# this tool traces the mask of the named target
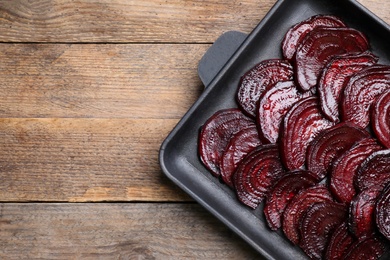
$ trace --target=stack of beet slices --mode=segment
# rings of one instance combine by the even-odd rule
[[[235,191],[240,202],[253,209],[263,203],[265,220],[272,231],[280,230],[290,242],[298,246],[312,259],[364,259],[378,259],[389,249],[390,239],[390,65],[378,64],[378,57],[371,52],[369,42],[363,33],[348,26],[337,17],[329,15],[316,15],[291,27],[281,44],[283,58],[272,58],[261,61],[241,77],[237,92],[237,108],[230,108],[218,111],[205,122],[200,131],[198,151],[202,162],[212,174]]]

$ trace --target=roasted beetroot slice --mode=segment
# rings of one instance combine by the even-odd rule
[[[320,98],[322,111],[328,119],[334,122],[339,122],[339,104],[341,100],[341,94],[346,81],[354,74],[360,71],[366,67],[375,64],[378,60],[378,58],[370,52],[367,51],[362,53],[350,53],[333,57],[323,70],[317,86],[317,90]]]
[[[233,176],[234,187],[235,187],[238,198],[242,203],[254,209],[258,206],[278,179],[282,177],[285,173],[285,171],[281,163],[278,149],[276,145],[272,144],[265,145],[261,145],[244,157]]]
[[[354,242],[350,247],[348,251],[343,259],[346,260],[377,260],[381,258],[386,252],[389,248],[386,242],[383,238],[376,235],[368,236]]]
[[[299,229],[302,220],[306,212],[313,204],[326,201],[334,201],[329,191],[326,186],[322,185],[315,185],[317,186],[310,187],[306,189],[301,190],[297,195],[292,198],[290,202],[285,209],[283,214],[282,225],[283,231],[287,238],[293,243],[297,245],[300,241],[301,237]]]
[[[275,143],[278,141],[279,135],[280,130],[279,130],[283,117],[294,104],[301,99],[308,96],[309,92],[302,93],[298,90],[293,81],[286,81],[282,82],[279,82],[275,85],[264,92],[260,99],[258,107],[257,120],[260,135],[262,136],[262,140],[271,143]]]
[[[347,216],[347,208],[342,204],[330,201],[326,201],[319,203],[313,204],[307,211],[301,223],[300,229],[302,238],[300,244],[300,246],[305,253],[312,259],[322,259],[331,236],[334,231],[340,224],[344,222]]]
[[[317,84],[320,74],[325,66],[334,56],[347,53],[355,53],[367,51],[369,48],[368,42],[365,36],[360,32],[352,28],[335,28],[319,27],[314,29],[309,33],[298,47],[296,53],[295,60],[296,78],[299,85],[303,91],[307,91],[313,88]]]
[[[329,240],[329,242],[326,248],[325,259],[330,260],[338,260],[343,259],[346,254],[347,253],[350,246],[355,242],[355,238],[350,232],[348,226],[346,222],[342,222],[334,231]]]
[[[281,220],[283,213],[289,202],[300,190],[313,186],[317,183],[317,179],[310,172],[301,170],[297,170],[295,171],[289,172],[278,180],[270,193],[266,198],[264,209],[265,218],[271,230],[278,230],[281,226]]]
[[[364,128],[368,126],[370,119],[370,108],[372,103],[376,101],[377,97],[390,87],[390,66],[384,65],[373,65],[362,70],[350,78],[343,91],[341,105],[341,117],[343,121],[350,121]]]
[[[284,38],[282,42],[282,47],[283,55],[286,59],[290,60],[294,57],[297,47],[307,34],[315,28],[320,26],[325,27],[346,27],[346,25],[337,17],[329,15],[315,15],[307,19],[296,24],[289,29]]]
[[[367,188],[373,187],[376,189],[383,189],[386,184],[390,182],[390,149],[383,150],[377,151],[373,153],[365,159],[358,169],[357,173],[354,180],[354,184],[357,189],[361,191]]]
[[[376,224],[380,233],[382,233],[389,241],[390,239],[390,188],[390,184],[388,184],[383,190],[377,202],[375,212],[376,220]]]
[[[220,176],[220,159],[233,134],[245,128],[255,125],[254,121],[242,113],[239,109],[233,108],[218,111],[207,120],[201,129],[199,137],[199,145],[198,147],[201,160],[205,166],[209,169],[214,176]]]
[[[350,230],[357,238],[370,235],[374,233],[375,229],[375,206],[381,191],[372,187],[359,192],[352,200],[349,207],[349,222]]]
[[[306,164],[307,162],[307,169],[314,173],[321,179],[325,177],[330,171],[332,165],[333,159],[338,157],[348,150],[357,142],[365,138],[370,137],[370,133],[365,130],[350,123],[340,123],[325,130],[316,136],[310,143],[307,149]]]
[[[255,117],[258,100],[263,92],[270,87],[280,81],[292,80],[293,74],[293,70],[292,65],[285,60],[277,59],[269,59],[261,62],[255,66],[243,75],[240,81],[237,94],[237,101],[240,108],[248,115],[252,117]]]
[[[339,157],[335,160],[331,169],[330,178],[330,189],[335,198],[340,202],[345,203],[349,203],[355,195],[356,191],[353,182],[358,168],[365,159],[371,154],[376,151],[383,149],[381,145],[373,138],[366,138],[357,142],[354,146]]]
[[[262,143],[259,138],[258,131],[256,125],[251,127],[245,128],[233,135],[223,154],[221,159],[220,166],[221,177],[224,182],[233,189],[233,184],[232,177],[238,165],[245,156],[251,151]]]
[[[377,99],[372,108],[371,121],[373,130],[376,136],[379,140],[385,147],[390,148],[390,88],[381,94]]]
[[[290,170],[298,169],[304,167],[305,161],[306,150],[310,141],[322,131],[330,127],[335,124],[325,118],[320,111],[320,107],[318,98],[314,96],[310,96],[295,103],[290,109],[285,116],[282,123],[280,147],[282,159],[285,166]]]

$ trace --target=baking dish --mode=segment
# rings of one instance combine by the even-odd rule
[[[318,14],[329,14],[338,16],[350,27],[360,30],[368,37],[372,52],[380,58],[379,63],[390,64],[390,51],[387,40],[390,36],[390,27],[368,10],[356,1],[352,0],[278,0],[268,13],[249,35],[233,31],[223,34],[206,53],[199,63],[198,73],[200,78],[206,87],[203,93],[168,136],[161,146],[159,158],[161,167],[165,175],[252,246],[267,259],[307,259],[306,255],[299,248],[288,241],[281,232],[273,232],[268,229],[262,213],[262,205],[253,210],[239,203],[234,192],[210,174],[200,161],[197,150],[197,145],[199,129],[210,116],[220,109],[226,108],[237,107],[235,96],[240,78],[245,72],[262,60],[273,58],[281,58],[281,42],[287,30],[293,25],[311,16]]]

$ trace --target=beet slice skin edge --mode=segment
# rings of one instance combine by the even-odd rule
[[[389,240],[390,240],[390,210],[389,212],[390,204],[390,182],[384,189],[381,194],[376,205],[376,215],[375,213],[376,219],[376,223],[380,232]]]
[[[375,102],[377,97],[382,94],[385,90],[390,88],[390,66],[377,64],[377,65],[370,66],[358,72],[350,78],[344,89],[341,104],[341,117],[343,121],[351,122],[363,128],[367,127],[370,122],[370,108],[372,103]]]
[[[369,137],[371,138],[366,138],[359,141],[350,149],[336,159],[333,164],[330,175],[329,187],[332,193],[339,202],[345,203],[349,203],[356,194],[356,190],[354,184],[354,180],[358,169],[362,162],[370,155],[374,152],[384,148],[378,143],[376,139]]]
[[[286,168],[290,170],[293,170],[301,168],[305,165],[305,159],[306,151],[310,141],[312,141],[321,131],[334,125],[334,123],[326,119],[321,113],[318,98],[314,96],[310,96],[295,103],[287,113],[284,118],[281,131],[280,149],[283,162]]]
[[[239,165],[233,176],[234,187],[236,188],[236,193],[239,200],[244,204],[254,209],[260,204],[278,179],[285,174],[285,169],[281,163],[278,149],[276,145],[272,144],[267,144],[265,145],[261,145],[247,155]]]
[[[262,61],[256,65],[242,76],[240,82],[237,93],[237,102],[239,106],[248,116],[255,117],[256,113],[257,104],[260,97],[264,91],[280,81],[292,80],[293,76],[293,68],[291,64],[285,60],[279,59],[271,59]]]
[[[367,188],[373,187],[377,189],[382,189],[386,184],[390,182],[390,148],[385,150],[381,150],[374,152],[364,160],[357,170],[357,173],[354,179],[354,184],[357,189],[361,191]]]
[[[314,138],[310,143],[307,150],[307,156],[306,160],[307,164],[307,169],[316,174],[321,179],[328,175],[329,172],[332,165],[333,160],[348,150],[357,142],[365,138],[370,137],[369,132],[350,123],[340,123],[323,131]]]
[[[369,44],[365,36],[360,31],[350,28],[334,28],[320,27],[314,29],[306,36],[304,41],[298,47],[295,58],[295,72],[297,81],[303,92],[305,91],[311,90],[317,83],[321,72],[330,59],[337,55],[348,53],[361,52],[367,51],[369,48]]]
[[[342,55],[336,56],[330,60],[322,71],[317,88],[318,94],[320,98],[322,111],[328,119],[334,122],[340,121],[339,108],[339,104],[341,100],[341,95],[345,85],[351,76],[365,68],[374,64],[378,61],[378,57],[367,51],[362,53],[349,53]]]
[[[376,136],[379,140],[385,147],[390,148],[390,89],[387,89],[378,97],[372,108],[372,112],[371,116],[372,126],[374,132]]]
[[[346,27],[345,23],[339,18],[335,16],[329,15],[316,15],[308,18],[296,24],[289,29],[286,34],[282,42],[282,50],[284,58],[288,60],[292,60],[295,54],[297,47],[303,40],[307,34],[317,27]]]
[[[234,188],[232,177],[239,164],[246,155],[253,150],[262,143],[259,138],[258,132],[256,126],[252,126],[241,130],[232,136],[229,143],[226,148],[222,156],[220,164],[220,171],[222,180],[229,186],[232,188]]]
[[[262,139],[267,142],[272,143],[277,143],[279,136],[280,128],[283,118],[288,111],[295,103],[303,98],[307,97],[311,93],[302,93],[298,90],[293,81],[284,81],[277,83],[272,87],[263,93],[259,102],[257,115],[256,120]]]
[[[326,186],[322,185],[315,185],[315,186],[304,189],[299,192],[290,202],[287,206],[283,214],[282,225],[283,231],[287,238],[293,243],[297,245],[301,241],[301,236],[299,228],[306,211],[313,205],[316,203],[327,201],[334,201],[329,191]]]
[[[330,201],[326,201],[321,203],[317,203],[310,207],[306,213],[303,219],[300,227],[302,238],[300,245],[304,252],[312,259],[322,259],[325,252],[328,241],[333,232],[339,225],[345,221],[347,214],[347,208],[342,204]]]
[[[317,179],[315,177],[311,172],[307,171],[300,170],[296,170],[288,173],[282,177],[277,181],[269,195],[267,196],[265,204],[263,211],[266,218],[267,223],[271,230],[278,230],[281,226],[283,213],[289,202],[300,190],[313,186],[317,183]]]
[[[256,126],[253,120],[246,116],[238,109],[233,108],[231,109],[226,109],[218,111],[210,117],[202,127],[199,136],[199,144],[198,149],[202,163],[207,167],[214,176],[219,177],[220,175],[220,159],[233,134],[243,129],[252,126]]]

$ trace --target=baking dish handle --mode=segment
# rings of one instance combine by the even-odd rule
[[[212,80],[218,73],[243,42],[247,36],[247,34],[237,31],[228,31],[221,35],[206,52],[199,62],[198,67],[198,75],[206,88]]]

